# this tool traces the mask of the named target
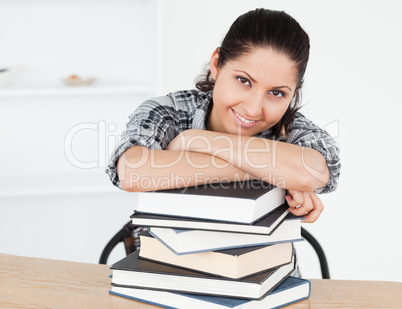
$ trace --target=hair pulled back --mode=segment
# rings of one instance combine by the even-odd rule
[[[234,60],[256,48],[271,48],[280,53],[287,55],[291,61],[295,63],[297,71],[297,85],[294,97],[289,107],[280,121],[272,128],[274,136],[278,138],[282,135],[288,135],[289,126],[296,112],[298,111],[301,99],[301,88],[303,84],[303,78],[306,70],[309,57],[310,44],[308,35],[301,27],[297,21],[285,12],[265,9],[257,9],[248,12],[238,17],[232,25],[223,40],[220,47],[217,50],[219,54],[218,64],[218,68],[223,67],[229,60]],[[197,80],[196,87],[202,91],[209,91],[213,90],[215,81],[212,79],[210,70],[209,70]]]

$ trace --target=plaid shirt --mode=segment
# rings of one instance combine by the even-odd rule
[[[212,100],[212,92],[203,92],[196,90],[172,92],[166,96],[154,98],[146,101],[138,107],[134,113],[129,117],[129,121],[119,143],[111,157],[110,162],[106,170],[113,184],[121,188],[116,169],[118,160],[123,153],[129,148],[136,145],[144,146],[150,149],[166,149],[170,142],[181,132],[190,129],[201,129],[205,130],[208,116]],[[336,189],[340,171],[340,166],[339,151],[335,142],[327,132],[320,128],[302,115],[301,113],[297,113],[292,122],[289,129],[289,135],[286,142],[301,146],[313,148],[321,153],[326,160],[330,173],[330,178],[325,187],[316,190],[317,193],[325,193],[330,192]],[[271,129],[267,129],[256,136],[268,139],[274,139]]]

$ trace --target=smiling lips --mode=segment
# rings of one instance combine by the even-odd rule
[[[244,127],[248,128],[251,127],[257,123],[259,121],[254,120],[250,120],[246,118],[233,109],[232,110],[232,111],[236,119],[241,126]]]

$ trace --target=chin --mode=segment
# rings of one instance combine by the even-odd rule
[[[248,136],[252,136],[258,133],[259,132],[255,132],[255,130],[251,130],[246,128],[237,127],[227,131],[227,133],[235,135]]]

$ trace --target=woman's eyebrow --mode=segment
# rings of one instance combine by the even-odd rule
[[[245,71],[241,70],[233,70],[236,72],[244,73],[253,83],[257,83],[257,81],[250,75]],[[288,90],[292,92],[292,90],[289,86],[283,85],[285,86],[272,87],[275,89],[287,88]]]
[[[292,92],[292,89],[290,87],[286,86],[277,86],[279,87],[274,87],[274,89],[277,89],[286,88],[290,91]]]
[[[248,77],[253,83],[257,83],[257,82],[252,76],[251,78],[251,74],[250,76],[246,71],[238,70],[233,70],[236,72],[244,73],[244,74],[248,76]]]

